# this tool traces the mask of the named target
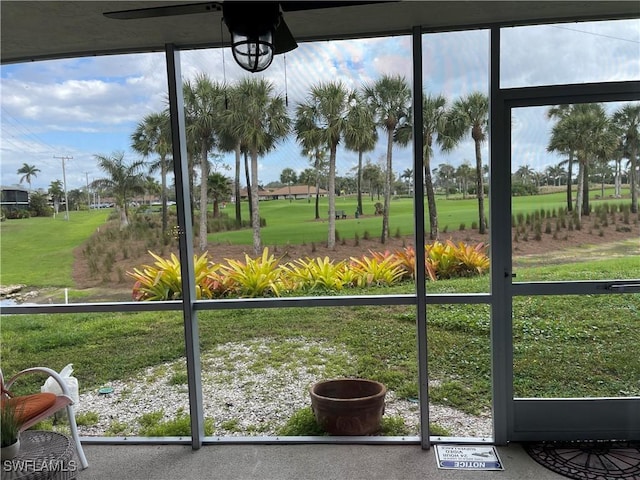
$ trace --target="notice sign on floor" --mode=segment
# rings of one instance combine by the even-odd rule
[[[438,468],[445,469],[474,470],[504,470],[496,449],[492,446],[447,445],[439,444],[435,446],[435,452]]]

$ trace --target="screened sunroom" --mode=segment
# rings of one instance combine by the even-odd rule
[[[25,284],[38,293],[2,306],[2,354],[4,375],[33,366],[63,367],[72,362],[82,395],[75,411],[84,444],[174,444],[313,443],[420,445],[425,450],[438,443],[505,445],[512,441],[640,439],[640,227],[637,207],[640,6],[637,1],[455,2],[408,1],[275,3],[275,35],[231,48],[258,15],[253,3],[201,3],[141,1],[51,2],[2,1],[2,172],[4,185],[25,160],[36,165],[42,191],[62,176],[59,157],[67,158],[65,189],[80,192],[67,217],[31,217],[40,235],[21,238],[17,219],[2,223],[2,284]],[[257,289],[218,295],[202,286],[202,262],[221,264],[227,273],[257,259],[300,268],[305,258],[367,258],[367,266],[396,251],[413,254],[413,269],[401,283],[366,282],[358,288]],[[388,429],[371,436],[333,436],[285,429],[309,411],[309,389],[315,382],[337,377],[370,378],[386,385]],[[305,113],[321,110],[323,89],[333,85],[344,94],[340,116],[346,123],[357,106],[374,106],[371,144],[359,146],[346,128],[334,146],[311,135],[330,129],[328,116],[305,131]],[[227,138],[216,127],[224,116],[232,118],[254,87],[263,89],[264,143]],[[477,275],[450,276],[422,268],[446,242],[486,254],[487,264]],[[109,171],[136,166],[147,168],[156,188],[138,190],[121,205]],[[148,272],[172,261],[179,294],[136,296]],[[572,144],[565,130],[571,119],[596,118],[581,131],[582,144]],[[154,115],[166,135],[165,144],[151,134]],[[612,138],[599,137],[598,121],[606,122]],[[216,178],[227,182],[224,196],[216,195]],[[384,83],[398,90],[394,99],[385,98]],[[209,104],[202,104],[206,88],[214,92]],[[278,186],[282,199],[268,196]],[[93,208],[113,201],[117,208]]]

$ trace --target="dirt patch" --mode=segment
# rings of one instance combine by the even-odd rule
[[[627,225],[620,219],[605,226],[592,216],[583,218],[581,229],[562,228],[555,233],[544,233],[544,228],[538,240],[532,229],[512,229],[512,245],[514,257],[531,265],[553,263],[553,258],[574,257],[577,248],[584,254],[591,245],[615,244],[627,240],[640,240],[640,232],[637,216]],[[155,261],[147,252],[145,238],[127,239],[127,256],[117,251],[109,273],[103,267],[99,273],[90,270],[83,245],[76,249],[73,277],[78,289],[94,289],[96,293],[91,295],[93,301],[101,301],[129,299],[134,280],[125,273],[146,264],[152,265]],[[383,245],[378,237],[356,240],[352,238],[339,240],[333,250],[327,249],[326,242],[292,245],[263,245],[282,262],[303,258],[328,257],[337,261],[365,255],[372,251],[379,252],[399,250],[415,244],[412,236],[398,238],[392,237]],[[212,261],[222,262],[226,259],[243,259],[245,254],[255,258],[251,245],[211,244],[207,247]],[[468,244],[489,243],[489,235],[469,230],[442,232],[439,237],[440,241],[464,242]],[[168,257],[171,252],[177,252],[177,244],[173,242],[164,249],[163,257]],[[555,219],[551,223],[555,227]]]

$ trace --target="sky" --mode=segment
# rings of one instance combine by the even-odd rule
[[[52,181],[63,179],[61,157],[65,157],[67,189],[81,188],[104,175],[96,166],[95,156],[125,152],[125,158],[132,161],[141,158],[130,147],[130,135],[146,114],[162,111],[166,106],[167,79],[163,52],[35,62],[0,66],[0,185],[5,186],[18,185],[21,175],[15,173],[25,162],[41,170],[32,180],[32,188],[48,188]],[[503,87],[640,79],[640,20],[576,23],[502,29],[501,74]],[[310,87],[318,83],[337,80],[354,89],[374,82],[384,74],[401,75],[412,82],[411,37],[403,36],[371,39],[303,43],[291,52],[275,57],[272,65],[263,73],[251,74],[236,66],[229,49],[183,51],[181,55],[181,69],[184,80],[204,72],[214,80],[232,83],[245,76],[262,76],[272,82],[276,92],[287,96],[290,114],[293,118],[296,105],[305,100]],[[423,87],[426,92],[443,95],[451,102],[474,91],[488,94],[489,31],[480,30],[423,35]],[[513,171],[525,164],[539,171],[563,159],[545,151],[552,122],[547,120],[545,107],[520,110],[513,121]],[[311,165],[292,135],[259,161],[259,183],[278,181],[282,170],[288,167],[300,172]],[[431,166],[447,163],[455,167],[466,161],[475,163],[473,144],[468,138],[450,153],[442,153],[436,147]],[[412,148],[393,147],[393,170],[398,175],[412,167]],[[337,174],[343,176],[352,175],[358,155],[340,148],[337,158]],[[366,154],[364,158],[378,164],[385,158],[386,144],[381,139],[375,150]],[[227,155],[220,158],[216,168],[232,177],[233,157]],[[483,149],[483,161],[489,161],[486,143]],[[620,105],[612,104],[608,107],[611,111]]]

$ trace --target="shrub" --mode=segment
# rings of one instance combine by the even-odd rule
[[[400,281],[404,275],[404,269],[400,266],[400,262],[396,256],[387,252],[383,254],[378,254],[370,251],[371,257],[364,256],[360,258],[351,257],[350,267],[355,273],[356,281],[356,285],[360,287],[375,285],[380,286],[390,286]]]
[[[143,265],[141,270],[135,267],[133,271],[126,274],[136,280],[133,290],[133,300],[174,300],[182,298],[182,288],[180,262],[176,255],[172,253],[169,260],[164,259],[150,251],[148,253],[156,260],[155,266]],[[221,285],[216,274],[221,265],[209,263],[206,252],[199,257],[194,254],[194,265],[196,284],[196,298],[213,298],[215,291],[225,291],[229,288],[224,283]]]
[[[294,412],[284,426],[277,431],[277,435],[284,436],[322,436],[327,434],[317,423],[311,407],[305,407],[295,412]]]
[[[409,246],[395,253],[399,263],[398,264],[403,270],[403,276],[406,278],[414,278],[415,272],[415,250],[413,247]]]
[[[344,286],[342,278],[345,267],[345,262],[335,262],[328,257],[312,259],[308,258],[304,260],[299,259],[282,267],[283,273],[288,276],[293,284],[295,289],[314,290],[318,289],[341,290]]]
[[[277,260],[273,255],[269,255],[269,251],[267,247],[263,251],[262,256],[252,259],[245,254],[245,262],[230,259],[226,259],[228,265],[221,265],[220,270],[221,278],[228,278],[231,289],[241,297],[252,297],[270,295],[279,296],[281,289],[280,275],[281,271]]]
[[[48,198],[47,194],[32,193],[29,198],[29,209],[32,216],[49,217],[53,215],[54,211],[52,207],[48,203]]]
[[[300,259],[281,265],[266,247],[261,256],[252,260],[247,254],[244,262],[225,258],[226,264],[219,264],[209,261],[206,252],[200,256],[194,256],[196,280],[196,294],[198,299],[209,299],[230,296],[252,297],[267,296],[279,296],[284,293],[300,290],[325,290],[336,291],[347,287],[388,286],[414,276],[415,268],[415,252],[412,246],[393,252],[372,252],[359,258],[353,257],[348,261],[333,261],[329,257]],[[460,242],[457,246],[450,241],[445,244],[436,241],[430,245],[425,245],[425,272],[430,279],[461,277],[485,274],[489,267],[489,260],[486,251],[488,247],[481,243],[474,246]],[[145,265],[126,274],[136,280],[133,289],[133,300],[170,300],[182,298],[180,262],[173,253],[169,259],[163,259],[159,255],[149,252],[156,259],[155,266]],[[85,254],[91,247],[86,247]]]
[[[156,437],[173,436],[191,436],[190,416],[185,413],[179,408],[174,419],[163,421],[162,419],[165,414],[161,411],[153,412],[143,415],[139,420],[141,427],[139,433],[142,436]],[[210,418],[205,418],[204,427],[205,435],[213,435],[213,420]]]
[[[431,264],[432,270],[428,269],[429,272],[433,271],[436,278],[445,278],[466,277],[485,273],[489,267],[489,259],[486,253],[487,246],[482,243],[473,246],[467,245],[462,242],[456,245],[449,240],[444,244],[440,242],[435,242],[431,245],[425,245],[426,255],[426,261]]]

